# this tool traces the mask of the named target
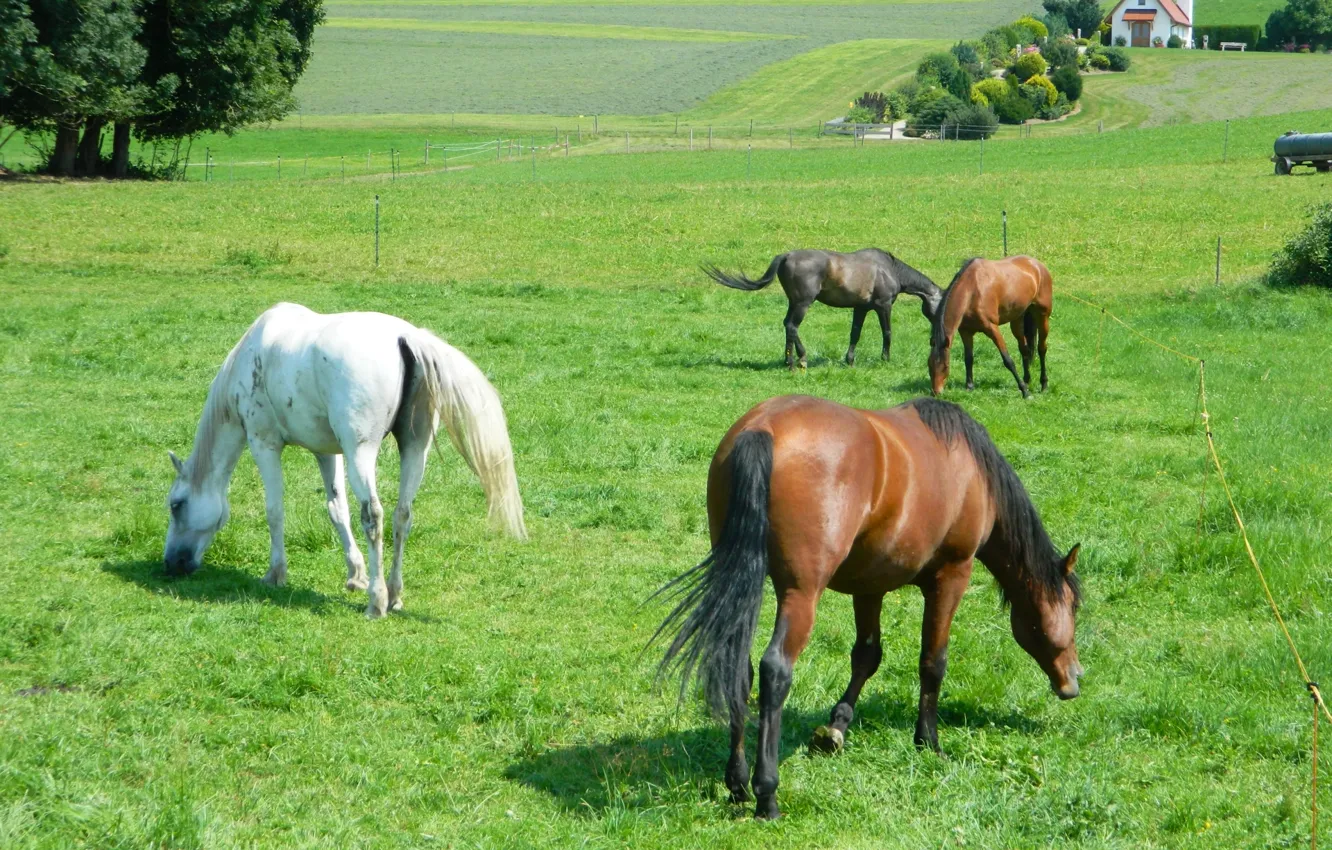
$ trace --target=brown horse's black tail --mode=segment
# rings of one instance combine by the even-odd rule
[[[725,519],[716,545],[702,562],[656,592],[680,600],[653,636],[653,640],[670,628],[678,629],[659,668],[658,677],[677,670],[681,673],[680,699],[684,700],[691,677],[698,676],[711,709],[719,715],[728,710],[744,717],[751,688],[750,653],[768,571],[769,495],[773,455],[773,437],[766,431],[744,431],[737,437],[730,456],[731,486]]]
[[[742,273],[735,275],[729,275],[711,263],[701,265],[701,269],[712,279],[718,283],[731,288],[747,291],[753,291],[761,289],[769,285],[776,278],[781,262],[786,254],[775,256],[763,276],[757,280],[751,280]]]
[[[1023,324],[1024,336],[1027,341],[1028,346],[1034,346],[1036,330],[1036,316],[1030,308],[1024,313],[1023,320]]]

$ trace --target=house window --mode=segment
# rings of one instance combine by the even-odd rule
[[[1137,5],[1141,7],[1146,5],[1146,0],[1138,0],[1138,1]]]

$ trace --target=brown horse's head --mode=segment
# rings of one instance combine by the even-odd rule
[[[1075,644],[1075,619],[1080,600],[1077,578],[1073,571],[1078,557],[1079,546],[1075,545],[1056,567],[1065,579],[1054,588],[1043,588],[1031,594],[1012,594],[1010,616],[1013,635],[1021,647],[1038,663],[1049,678],[1054,692],[1062,699],[1072,699],[1079,695],[1079,677],[1083,674]]]
[[[946,337],[939,327],[940,323],[936,315],[935,329],[932,335],[930,352],[928,363],[932,393],[936,396],[941,394],[948,378],[950,366],[951,338]]]

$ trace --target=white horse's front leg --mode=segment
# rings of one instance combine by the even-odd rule
[[[284,488],[281,462],[282,446],[273,447],[251,440],[250,448],[263,482],[265,490],[266,514],[270,532],[270,567],[263,579],[265,583],[280,587],[286,583],[287,571],[284,536]]]
[[[350,485],[360,504],[362,526],[368,542],[369,563],[367,616],[373,619],[384,616],[388,606],[388,594],[382,571],[383,541],[383,510],[376,489],[376,462],[379,445],[360,444],[348,455],[348,474]]]
[[[344,552],[347,571],[346,590],[365,590],[368,586],[365,562],[351,532],[343,459],[341,455],[316,454],[324,485],[328,514]]]

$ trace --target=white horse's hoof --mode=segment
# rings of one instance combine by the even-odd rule
[[[397,599],[392,601],[389,605],[389,610],[394,611],[401,611],[403,608],[403,603],[401,599]]]
[[[364,591],[368,588],[368,583],[365,579],[355,578],[346,580],[345,589],[348,591]]]
[[[368,606],[366,613],[367,619],[376,620],[384,617],[386,612],[382,609],[378,609],[373,606]]]
[[[286,584],[287,573],[285,569],[270,568],[270,569],[261,580],[265,584],[275,587],[280,587]]]

